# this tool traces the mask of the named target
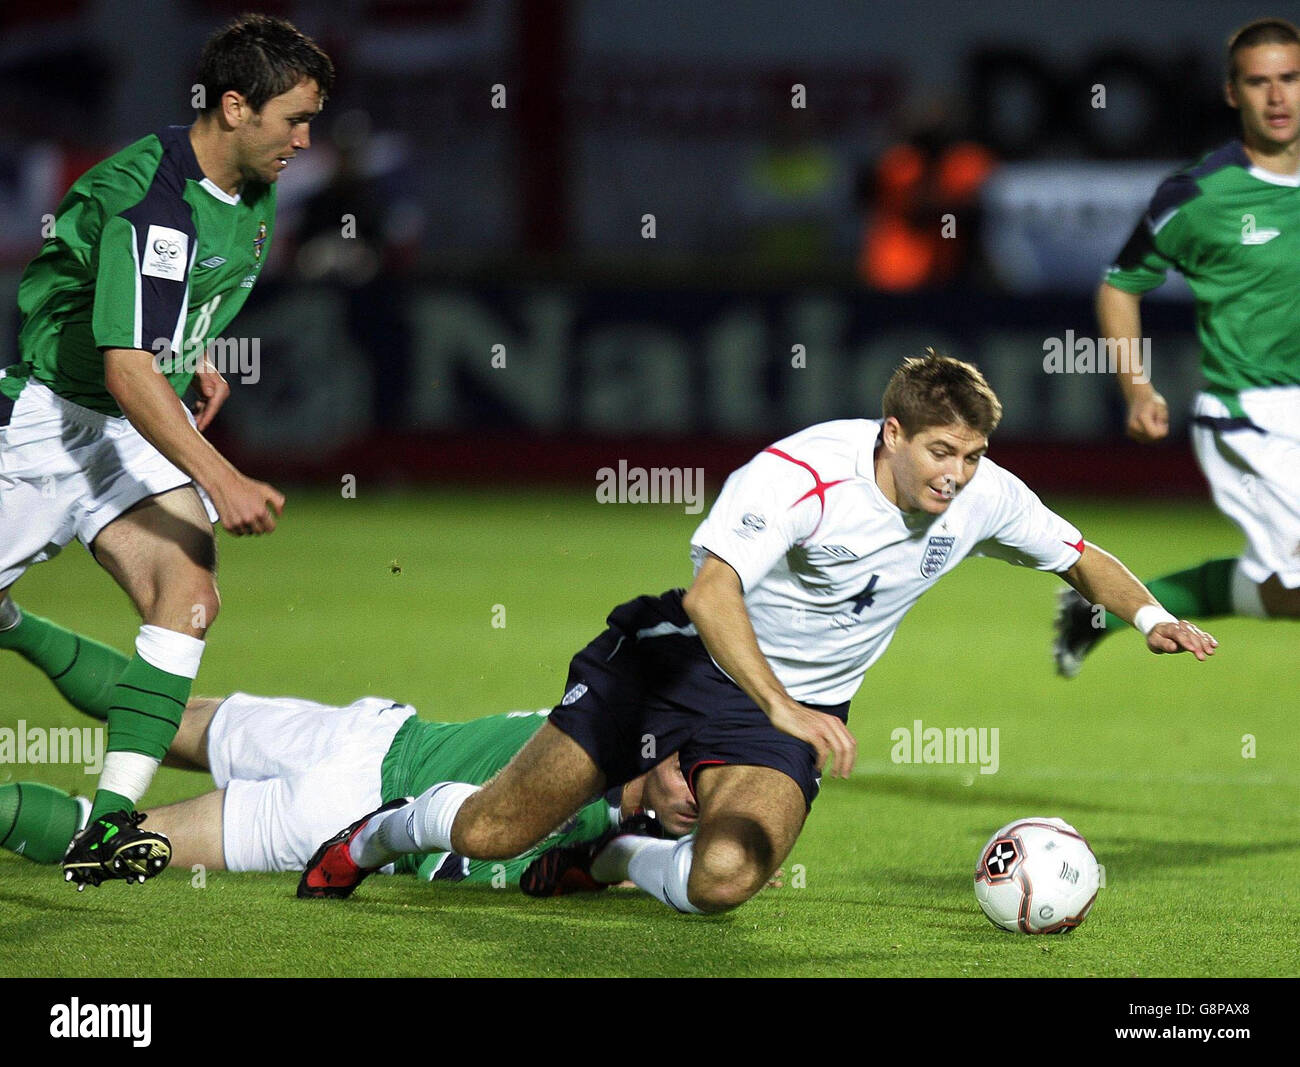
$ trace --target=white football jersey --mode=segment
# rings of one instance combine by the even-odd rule
[[[815,425],[773,445],[729,476],[717,501],[692,537],[692,557],[697,573],[708,552],[727,562],[738,574],[760,649],[793,699],[812,704],[836,705],[852,699],[867,669],[884,653],[905,613],[934,582],[968,555],[985,555],[1052,572],[1067,571],[1082,555],[1083,537],[1075,527],[1045,507],[1020,479],[983,457],[976,472],[941,515],[905,513],[887,500],[874,480],[875,445],[883,423],[876,420],[840,420]]]

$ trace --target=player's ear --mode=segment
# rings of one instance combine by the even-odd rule
[[[236,90],[227,90],[222,96],[220,104],[222,114],[228,126],[235,127],[248,120],[252,112],[245,97]]]
[[[896,449],[906,436],[900,421],[894,416],[888,416],[882,427],[882,438],[886,446],[892,450]]]
[[[1235,110],[1239,108],[1239,102],[1237,98],[1235,86],[1232,80],[1229,79],[1224,82],[1224,97],[1227,105]]]

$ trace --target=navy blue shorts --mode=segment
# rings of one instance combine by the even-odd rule
[[[584,748],[607,778],[607,786],[620,786],[644,773],[675,751],[679,753],[683,774],[694,793],[696,773],[704,766],[723,764],[767,766],[786,774],[798,784],[810,808],[820,782],[814,747],[775,728],[751,699],[714,664],[682,607],[682,589],[656,596],[642,596],[619,606],[608,616],[608,629],[572,658],[564,699],[551,713],[549,721]],[[848,703],[832,707],[813,707],[847,722]]]

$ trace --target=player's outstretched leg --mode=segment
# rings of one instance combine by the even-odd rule
[[[0,785],[0,848],[15,853],[40,864],[54,864],[59,862],[76,832],[87,819],[90,808],[89,800],[83,797],[74,797],[61,790],[42,783],[27,781]]]
[[[94,819],[74,836],[62,860],[66,881],[77,884],[79,892],[87,885],[97,886],[106,879],[123,879],[130,883],[143,881],[158,874],[170,863],[171,849],[169,840],[162,834],[141,830],[140,825],[147,817],[144,813],[115,811]]]
[[[119,651],[83,635],[75,633],[37,615],[24,611],[7,595],[0,593],[0,649],[12,649],[44,672],[65,699],[79,710],[101,722],[107,719],[113,688],[127,666],[128,658]]]
[[[526,868],[521,877],[520,886],[523,893],[535,897],[561,896],[576,892],[592,892],[601,891],[625,879],[625,864],[621,865],[624,873],[607,878],[597,878],[596,873],[604,874],[604,869],[599,866],[601,860],[615,872],[619,872],[618,857],[624,851],[639,852],[641,842],[663,838],[665,834],[662,826],[654,816],[642,811],[633,814],[622,820],[619,826],[592,840],[553,848],[543,853]]]
[[[352,857],[350,846],[360,832],[379,815],[412,805],[412,797],[394,799],[358,820],[321,845],[306,864],[297,888],[298,898],[347,898],[365,878],[377,868],[360,866]]]
[[[472,859],[507,859],[522,854],[580,808],[585,801],[603,790],[605,778],[581,746],[550,723],[545,723],[487,786],[451,781],[437,782],[410,803],[409,811],[378,811],[324,844],[305,870],[299,887],[317,888],[311,879],[324,880],[312,872],[331,847],[342,843],[348,861],[367,874],[408,853],[451,852]]]
[[[1103,613],[1097,610],[1081,595],[1072,588],[1059,592],[1054,627],[1053,655],[1057,672],[1061,677],[1074,678],[1080,671],[1086,656],[1105,634]]]

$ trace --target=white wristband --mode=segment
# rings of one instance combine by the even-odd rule
[[[1145,637],[1155,626],[1165,622],[1178,622],[1175,617],[1158,604],[1145,605],[1136,612],[1133,624]]]

